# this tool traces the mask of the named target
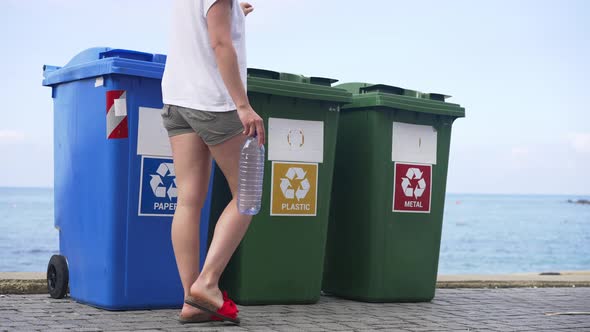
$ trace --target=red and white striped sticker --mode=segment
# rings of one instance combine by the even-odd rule
[[[106,108],[107,112],[106,119],[107,129],[106,133],[108,139],[113,139],[128,138],[128,118],[126,112],[126,104],[123,104],[125,109],[123,115],[122,112],[117,112],[116,110],[115,103],[121,105],[121,102],[126,103],[126,90],[112,90],[106,92]]]

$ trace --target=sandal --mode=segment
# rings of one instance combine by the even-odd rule
[[[208,313],[212,316],[212,320],[221,321],[228,321],[238,325],[240,324],[240,319],[238,318],[238,314],[239,310],[233,301],[228,297],[227,292],[223,292],[223,298],[224,302],[221,308],[218,308],[212,303],[206,299],[200,297],[190,296],[186,296],[185,303]]]
[[[213,317],[208,313],[199,313],[188,317],[184,317],[181,315],[179,315],[178,320],[180,324],[200,323],[212,321],[217,317]]]

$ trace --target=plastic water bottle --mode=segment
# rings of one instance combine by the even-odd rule
[[[238,209],[241,214],[248,215],[255,215],[260,211],[262,195],[265,155],[265,151],[264,146],[259,146],[257,138],[253,137],[248,137],[243,146],[241,152],[239,168],[238,199],[237,198]]]

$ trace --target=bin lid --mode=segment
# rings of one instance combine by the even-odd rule
[[[260,93],[267,94],[314,100],[329,101],[340,103],[349,103],[352,99],[352,94],[347,90],[335,87],[331,85],[339,80],[321,77],[311,77],[288,73],[283,73],[274,71],[255,68],[248,68],[248,92]]]
[[[48,86],[110,74],[118,74],[136,76],[150,78],[161,79],[163,74],[166,59],[166,55],[148,53],[122,49],[116,49],[105,47],[94,47],[81,52],[72,58],[65,66],[61,67],[46,65],[42,68],[44,77],[43,85]]]
[[[81,52],[73,58],[64,67],[45,65],[43,69],[44,78],[43,85],[48,86],[110,74],[119,74],[158,79],[162,79],[167,55],[148,53],[122,49],[116,49],[105,47],[94,47]],[[253,92],[307,99],[347,103],[352,101],[351,93],[343,89],[331,87],[338,80],[321,77],[310,77],[255,68],[248,68],[248,92]]]
[[[347,111],[371,109],[377,107],[406,110],[410,111],[457,117],[465,117],[465,109],[458,104],[445,102],[450,96],[438,93],[424,93],[417,91],[389,85],[382,84],[356,83],[346,83],[335,86],[344,89],[353,94],[352,103],[342,107],[342,111]]]

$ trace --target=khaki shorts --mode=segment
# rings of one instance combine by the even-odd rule
[[[198,110],[172,105],[164,105],[161,113],[164,126],[168,132],[169,137],[187,133],[195,133],[200,136],[207,145],[213,146],[224,142],[242,133],[244,129],[236,111],[220,112],[211,112]]]

